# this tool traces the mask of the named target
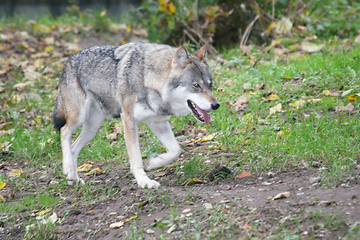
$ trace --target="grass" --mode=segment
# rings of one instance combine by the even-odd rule
[[[279,57],[262,48],[254,49],[250,56],[244,56],[236,49],[224,50],[222,54],[226,63],[222,64],[210,58],[209,63],[216,81],[214,93],[222,107],[211,114],[212,122],[208,125],[200,124],[190,115],[171,119],[171,124],[183,148],[183,155],[179,161],[154,173],[171,174],[171,184],[178,188],[189,178],[206,179],[214,164],[222,164],[235,169],[237,173],[249,171],[256,176],[263,176],[269,171],[277,171],[317,163],[326,170],[321,173],[322,185],[337,186],[355,174],[354,166],[359,164],[360,123],[359,119],[360,97],[354,95],[360,92],[360,46],[345,47],[340,44],[326,46],[321,53],[302,54],[300,58]],[[70,208],[83,208],[96,205],[105,201],[116,200],[122,195],[132,195],[133,177],[125,170],[129,165],[123,136],[119,133],[116,141],[106,138],[122,125],[116,120],[105,121],[96,138],[83,149],[79,157],[79,165],[90,162],[111,174],[108,180],[90,176],[85,186],[70,187],[66,185],[62,175],[61,156],[59,133],[54,130],[51,121],[51,113],[55,103],[56,89],[62,65],[56,62],[67,57],[69,53],[63,54],[59,49],[43,59],[42,65],[49,67],[54,72],[44,73],[45,67],[39,67],[34,70],[40,74],[29,86],[18,89],[13,85],[28,81],[21,65],[34,66],[37,61],[26,48],[12,58],[0,60],[1,69],[11,68],[1,80],[0,85],[4,90],[0,94],[0,122],[2,130],[15,130],[0,136],[0,149],[5,155],[0,161],[9,165],[9,170],[21,168],[27,171],[19,176],[10,177],[4,174],[0,180],[8,184],[0,191],[10,202],[0,202],[0,221],[9,221],[17,228],[17,219],[23,219],[22,227],[37,222],[28,215],[33,211],[40,211],[47,208],[60,209],[67,207],[66,199],[73,198],[78,199],[70,204]],[[339,215],[320,213],[309,216],[302,211],[288,218],[274,214],[269,217],[273,222],[280,221],[279,225],[263,228],[261,220],[252,215],[250,209],[219,204],[211,212],[200,207],[190,213],[183,213],[177,206],[184,204],[175,197],[161,191],[155,192],[145,189],[133,201],[150,206],[146,211],[130,205],[129,209],[139,215],[156,214],[159,205],[168,210],[167,216],[145,227],[134,222],[124,239],[137,239],[145,234],[149,226],[158,230],[160,239],[166,239],[169,229],[185,239],[218,239],[224,237],[230,239],[236,236],[259,238],[264,229],[269,232],[268,239],[297,239],[304,236],[300,229],[304,221],[314,221],[318,228],[309,238],[316,238],[318,231],[335,231],[346,228],[347,232],[342,235],[349,239],[356,239],[360,230],[358,226],[347,227]],[[151,157],[165,150],[145,125],[141,123],[139,131],[144,134],[140,141],[143,157]],[[26,233],[28,238],[52,238],[57,225],[47,227],[40,224],[33,232]],[[183,186],[186,190],[185,204],[191,207],[200,199],[196,185]],[[51,26],[55,24],[79,27],[74,19],[56,20],[44,17],[38,20],[40,25]],[[249,102],[245,112],[234,112],[232,102],[242,95],[246,96]],[[2,20],[0,28],[17,32],[16,26],[30,26],[25,20],[19,19],[14,23]],[[28,33],[41,38],[52,35],[45,27],[38,28],[33,24]],[[339,106],[345,106],[350,103],[354,106],[354,111],[334,111]],[[202,142],[203,137],[216,132],[213,140]],[[281,110],[270,115],[270,109],[281,104]],[[98,27],[107,23],[107,19],[99,19]],[[245,223],[253,227],[248,230],[241,229]],[[37,185],[42,175],[46,180],[43,184]],[[277,94],[277,98],[269,100],[270,94]],[[42,46],[36,46],[36,51],[43,52]],[[95,18],[102,18],[98,13]],[[13,45],[7,42],[2,44]],[[262,83],[265,87],[259,88]]]

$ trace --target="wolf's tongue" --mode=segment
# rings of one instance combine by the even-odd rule
[[[204,110],[200,108],[196,105],[196,108],[199,114],[203,116],[205,123],[209,124],[210,120],[210,115]]]

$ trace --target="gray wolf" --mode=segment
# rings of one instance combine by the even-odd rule
[[[195,55],[190,55],[184,47],[175,48],[165,45],[146,43],[130,43],[120,46],[101,46],[91,47],[80,51],[71,56],[64,66],[59,85],[59,92],[54,113],[54,124],[56,129],[60,130],[63,159],[63,172],[69,181],[85,182],[79,178],[77,170],[77,159],[81,149],[95,137],[103,121],[109,118],[121,118],[123,123],[125,140],[130,160],[131,171],[139,186],[151,188],[161,186],[158,182],[150,179],[145,173],[138,139],[138,124],[144,120],[168,151],[148,160],[144,168],[149,170],[161,167],[175,160],[180,156],[181,150],[173,134],[168,121],[171,115],[180,116],[191,113],[201,122],[210,123],[210,115],[206,112],[218,109],[220,105],[211,92],[213,82],[211,73],[206,61],[206,49],[204,45]],[[71,144],[72,133],[82,125],[82,131],[78,138]]]

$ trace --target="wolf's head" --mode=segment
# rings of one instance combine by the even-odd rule
[[[191,112],[196,118],[198,120],[202,122],[209,123],[210,121],[210,115],[206,112],[218,109],[220,105],[211,92],[212,90],[213,81],[211,72],[206,62],[206,46],[203,46],[195,55],[189,55],[184,47],[179,47],[173,56],[169,78],[168,99],[171,103],[172,113],[178,116],[187,114]]]

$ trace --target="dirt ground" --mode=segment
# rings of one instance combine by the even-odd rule
[[[301,211],[306,215],[318,211],[330,214],[337,214],[343,217],[348,224],[360,223],[360,179],[356,178],[340,186],[328,188],[320,187],[315,183],[310,182],[311,177],[316,174],[316,170],[302,169],[277,173],[271,178],[257,177],[253,176],[240,179],[229,178],[216,184],[200,184],[193,186],[172,186],[170,181],[165,181],[159,190],[154,190],[170,196],[170,205],[174,204],[180,211],[186,210],[190,212],[195,212],[202,208],[206,202],[214,205],[222,203],[234,211],[238,209],[248,209],[255,218],[263,220],[263,224],[276,224],[277,218],[273,215],[286,216]],[[58,231],[67,239],[87,239],[97,228],[101,229],[94,235],[94,239],[114,239],[120,236],[125,236],[128,229],[126,222],[121,229],[110,229],[108,226],[117,219],[136,215],[134,210],[141,200],[148,199],[143,192],[138,192],[138,186],[134,185],[122,191],[122,196],[118,199],[106,200],[84,208],[74,209],[68,209],[69,213]],[[146,205],[142,206],[143,210],[136,220],[138,225],[149,227],[156,220],[167,218],[169,210],[165,202],[157,202],[151,206],[153,213],[148,214]],[[317,236],[321,239],[333,239],[331,237],[341,236],[343,232],[330,232]],[[290,197],[277,200],[271,199],[278,194],[286,191],[290,192]],[[195,197],[192,205],[185,204],[189,188]],[[143,237],[148,239],[158,235],[157,228],[151,228],[155,232],[150,234],[145,233]],[[303,227],[304,231],[311,232],[311,227],[315,223],[310,220]],[[110,183],[117,180],[113,176],[104,175],[102,180]],[[56,210],[60,213],[68,208],[64,206]],[[78,229],[89,229],[89,233],[83,232]],[[92,214],[85,213],[94,210]],[[176,231],[173,236],[176,238]],[[166,176],[170,180],[171,176]]]

